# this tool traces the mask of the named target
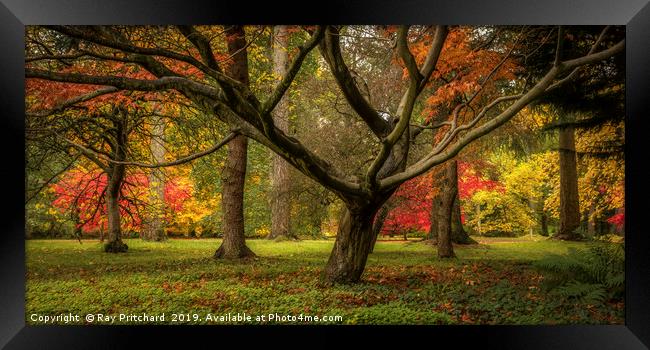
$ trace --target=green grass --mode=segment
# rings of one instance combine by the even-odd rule
[[[370,257],[361,284],[327,287],[321,283],[320,275],[334,241],[275,242],[263,240],[248,240],[248,246],[259,256],[255,260],[243,262],[215,261],[211,256],[221,241],[217,239],[173,240],[163,243],[150,243],[137,240],[126,240],[130,252],[123,254],[102,253],[99,241],[31,240],[26,242],[27,266],[26,320],[28,324],[43,324],[31,320],[32,314],[51,316],[70,313],[81,315],[81,325],[86,314],[165,314],[165,323],[171,323],[172,314],[188,314],[192,324],[216,324],[205,319],[207,315],[219,316],[244,312],[253,317],[270,314],[302,316],[338,315],[343,319],[329,323],[341,324],[510,324],[623,323],[623,303],[608,302],[600,305],[586,305],[549,295],[539,286],[544,276],[530,264],[550,254],[566,254],[569,247],[581,248],[585,244],[553,241],[527,237],[519,239],[481,239],[480,245],[455,247],[458,259],[440,261],[435,256],[435,248],[415,241],[401,242],[379,242]],[[119,320],[115,323],[139,324]]]

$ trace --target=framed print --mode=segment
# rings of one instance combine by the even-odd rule
[[[240,343],[306,335],[305,347],[316,338],[335,346],[343,344],[339,336],[358,336],[368,343],[404,343],[404,339],[501,348],[644,349],[650,344],[646,206],[645,136],[648,110],[650,7],[645,0],[520,2],[490,1],[333,2],[312,4],[117,1],[92,4],[79,1],[4,1],[0,7],[2,41],[3,175],[6,186],[2,225],[2,345],[8,348],[119,348],[132,346],[134,337],[153,343],[200,342],[218,347],[226,336]]]

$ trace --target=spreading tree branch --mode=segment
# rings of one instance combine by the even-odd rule
[[[435,147],[432,152],[402,172],[380,180],[380,188],[389,189],[407,180],[424,173],[434,166],[454,157],[468,144],[504,124],[525,107],[534,100],[540,97],[556,85],[552,83],[556,77],[565,72],[587,64],[595,63],[611,57],[624,49],[625,41],[623,40],[609,48],[596,53],[591,52],[584,56],[571,60],[560,62],[553,66],[541,80],[524,94],[500,97],[492,102],[489,106],[493,106],[501,102],[515,99],[517,100],[497,116],[481,125],[467,132],[451,147]],[[487,106],[483,113],[479,113],[471,122],[458,128],[464,130],[469,129],[476,124],[489,108]]]
[[[320,43],[319,48],[323,57],[328,64],[337,83],[344,96],[352,108],[364,121],[375,135],[381,138],[389,133],[389,123],[381,117],[360,92],[351,74],[349,69],[345,63],[341,52],[339,40],[339,29],[334,26],[326,26],[324,38]]]

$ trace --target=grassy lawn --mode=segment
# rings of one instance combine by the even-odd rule
[[[96,241],[50,240],[31,240],[26,242],[27,265],[26,320],[28,324],[43,324],[31,320],[32,315],[80,314],[82,325],[86,314],[165,314],[165,323],[171,323],[173,314],[189,315],[192,324],[223,324],[206,319],[208,314],[216,317],[244,312],[255,320],[256,315],[331,316],[337,315],[343,318],[329,323],[343,324],[512,324],[623,323],[623,304],[588,305],[550,295],[541,285],[544,276],[530,264],[549,254],[565,254],[569,247],[583,248],[584,243],[568,243],[527,237],[519,239],[481,239],[480,245],[455,247],[458,259],[440,262],[435,256],[435,248],[415,241],[379,242],[369,259],[362,283],[356,285],[327,287],[320,283],[320,274],[334,241],[273,242],[264,240],[248,240],[248,246],[260,257],[252,261],[242,262],[215,261],[211,256],[221,242],[217,239],[173,240],[163,243],[148,243],[136,239],[126,241],[130,252],[116,255],[101,252],[101,244]],[[138,324],[133,322],[115,320],[116,324]]]

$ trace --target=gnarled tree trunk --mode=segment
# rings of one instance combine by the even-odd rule
[[[380,210],[374,222],[372,230],[373,230],[372,237],[372,242],[371,246],[370,253],[372,253],[376,244],[377,239],[380,234],[386,219],[390,211],[386,204]]]
[[[450,225],[451,241],[457,244],[476,244],[477,242],[469,236],[463,227],[461,218],[460,201],[458,194],[457,160],[450,160],[442,172],[443,179],[439,180],[434,177],[433,182],[433,186],[438,189],[439,193],[432,199],[432,206],[430,216],[430,226],[427,238],[433,244],[437,244],[439,228],[443,226]],[[447,211],[448,208],[441,208],[444,203],[446,206],[448,198],[452,198],[452,206],[451,211]],[[449,167],[455,167],[457,170],[449,172]],[[455,176],[452,178],[446,178],[449,176]]]
[[[577,172],[574,131],[572,126],[564,127],[559,129],[560,187],[560,220],[559,231],[555,238],[566,240],[575,240],[581,237],[574,232],[580,226],[580,217]]]
[[[213,257],[230,259],[251,257],[256,255],[245,245],[243,206],[244,188],[247,158],[247,145],[248,141],[245,136],[238,135],[228,143],[228,153],[222,175],[223,188],[222,193],[223,241],[220,247],[216,251]],[[227,29],[226,33],[229,38],[228,43],[228,51],[233,61],[227,67],[226,74],[248,86],[248,69],[245,33],[242,26],[232,26]]]
[[[359,281],[364,270],[368,255],[371,250],[373,239],[373,219],[378,209],[381,204],[374,204],[352,209],[348,207],[344,212],[340,221],[335,243],[324,271],[325,279],[332,283],[355,283]]]
[[[272,160],[270,201],[271,213],[271,229],[268,239],[287,238],[298,238],[290,231],[290,214],[291,210],[290,193],[289,164],[282,157],[271,151]],[[287,26],[281,25],[274,27],[273,68],[274,74],[282,78],[287,73],[288,51],[288,33]],[[288,106],[288,96],[284,95],[274,110],[274,122],[277,128],[286,133],[288,132],[289,125]]]

